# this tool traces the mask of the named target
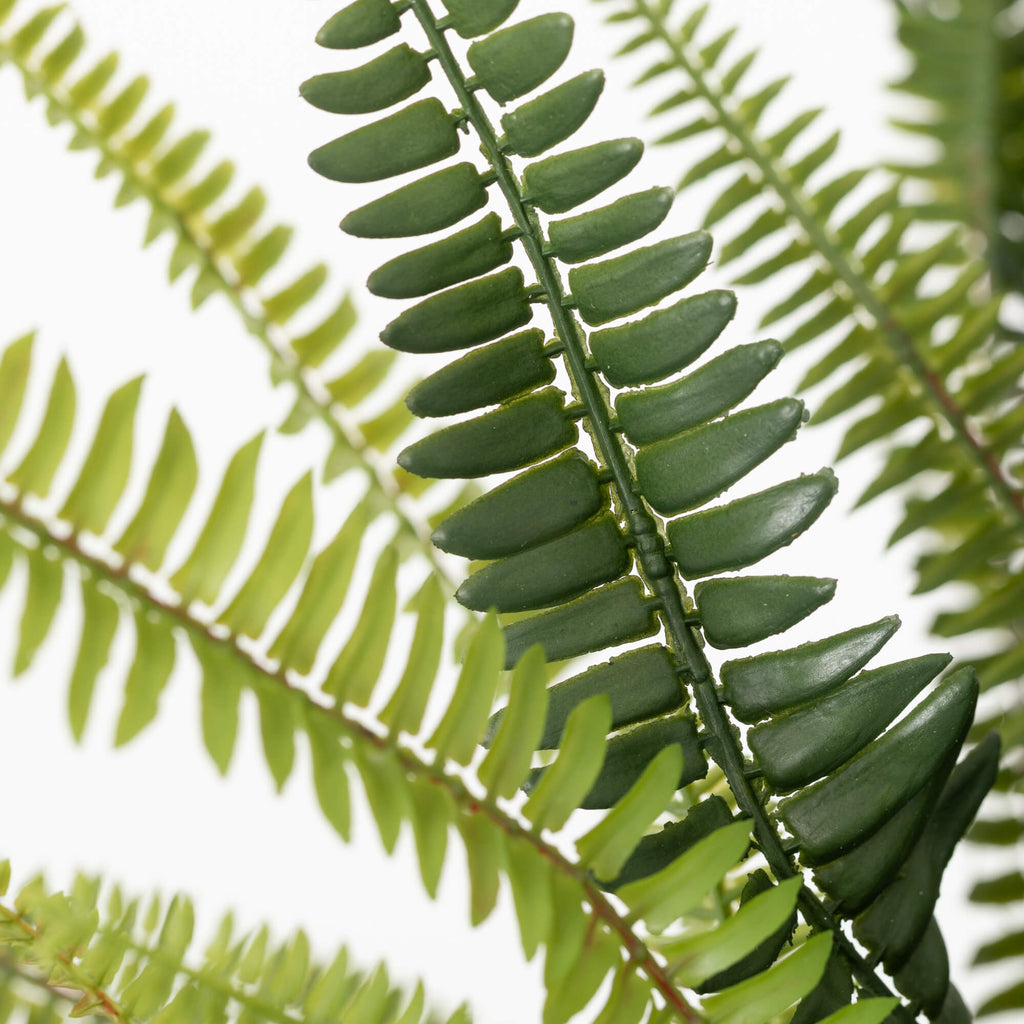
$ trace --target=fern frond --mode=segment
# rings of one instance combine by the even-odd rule
[[[231,913],[222,918],[207,948],[200,954],[193,936],[194,914],[191,902],[179,894],[165,904],[158,894],[144,900],[125,895],[118,886],[105,887],[99,879],[77,875],[67,892],[51,890],[38,876],[0,905],[0,947],[4,972],[35,984],[73,1017],[85,1016],[119,1022],[158,1020],[164,1024],[218,1020],[285,1024],[326,1022],[344,1017],[379,1024],[401,1020],[405,1024],[416,1024],[437,1018],[427,1010],[422,983],[409,997],[392,985],[384,963],[364,971],[356,967],[343,946],[329,963],[316,963],[308,939],[301,929],[284,942],[273,942],[266,926],[249,935],[238,935]],[[464,1024],[469,1015],[463,1006],[447,1018],[448,1024]]]
[[[437,502],[404,474],[390,471],[379,457],[401,437],[412,418],[401,401],[369,414],[359,407],[379,387],[389,363],[377,353],[353,354],[340,368],[335,357],[353,329],[357,312],[348,294],[309,329],[295,327],[300,313],[322,296],[328,268],[320,263],[268,293],[265,279],[282,280],[291,228],[265,223],[266,198],[259,187],[239,195],[233,163],[224,160],[211,167],[204,158],[210,134],[204,131],[176,132],[170,105],[148,120],[143,111],[151,102],[149,83],[143,76],[119,85],[116,53],[89,64],[83,29],[58,8],[46,8],[14,29],[5,29],[16,5],[8,6],[0,20],[0,63],[9,62],[21,74],[28,98],[41,97],[50,124],[73,126],[69,147],[97,154],[96,177],[119,176],[122,184],[114,204],[119,207],[140,199],[151,208],[144,245],[169,232],[176,239],[169,263],[170,281],[194,271],[191,298],[194,309],[215,294],[223,296],[268,355],[272,380],[295,388],[295,404],[279,429],[294,433],[314,419],[325,427],[332,441],[323,474],[327,481],[353,468],[360,470],[377,496],[399,519],[404,537],[431,560],[442,581],[446,578],[420,522]],[[51,37],[60,30],[64,33],[51,45]],[[428,511],[420,514],[421,499]]]
[[[894,170],[923,184],[923,200],[914,207],[916,217],[966,223],[985,238],[986,258],[999,291],[1020,291],[1024,270],[1024,243],[1019,228],[1024,222],[1024,206],[1020,185],[1024,172],[1020,144],[1024,105],[1018,84],[1022,57],[1021,27],[1008,12],[1011,5],[1004,0],[955,4],[941,16],[927,5],[912,0],[898,4],[898,37],[913,61],[912,69],[893,88],[914,98],[920,105],[893,123],[903,130],[926,137],[936,145],[937,157],[926,164],[894,164]]]
[[[540,214],[562,214],[613,186],[637,161],[636,139],[543,156],[587,120],[601,88],[601,72],[587,72],[518,105],[493,126],[485,95],[503,107],[548,82],[565,58],[573,25],[566,15],[549,13],[502,28],[513,4],[476,4],[486,28],[453,0],[439,19],[426,0],[412,0],[402,12],[385,3],[359,0],[329,19],[317,38],[323,46],[350,50],[389,38],[414,19],[430,45],[413,88],[376,104],[377,112],[404,100],[414,101],[313,151],[309,163],[322,175],[340,181],[375,181],[432,167],[459,152],[461,126],[474,130],[487,166],[463,161],[406,184],[342,221],[355,234],[407,236],[458,224],[485,204],[491,184],[513,223],[502,231],[499,214],[399,258],[371,274],[371,286],[395,297],[417,298],[380,335],[393,350],[430,353],[477,349],[430,377],[409,398],[419,415],[478,414],[440,428],[399,455],[400,463],[414,474],[452,478],[518,473],[441,524],[435,536],[447,550],[486,562],[456,594],[469,607],[505,613],[506,667],[539,644],[552,662],[663,635],[663,639],[552,688],[546,717],[530,716],[529,736],[550,749],[565,730],[566,746],[548,775],[537,771],[528,809],[548,813],[558,792],[554,779],[568,748],[579,754],[580,774],[564,781],[574,799],[609,813],[576,844],[583,862],[656,932],[679,917],[680,850],[732,820],[724,801],[703,800],[684,819],[646,836],[680,787],[707,774],[707,756],[719,766],[760,851],[780,882],[801,874],[792,853],[819,872],[799,890],[800,912],[816,936],[776,964],[790,931],[765,941],[750,962],[714,975],[720,994],[704,1000],[712,1019],[768,1019],[811,991],[835,950],[846,989],[824,982],[825,1013],[860,1014],[851,994],[890,992],[823,902],[865,867],[872,882],[857,909],[909,899],[893,879],[936,821],[940,789],[952,801],[966,778],[976,799],[991,784],[998,744],[989,743],[951,775],[977,691],[969,670],[951,675],[894,728],[884,730],[949,659],[924,659],[854,676],[891,636],[891,623],[877,624],[790,651],[725,664],[720,687],[699,641],[720,649],[743,648],[790,628],[831,597],[834,581],[805,578],[718,576],[753,564],[794,539],[823,510],[835,488],[827,472],[701,511],[792,437],[804,416],[801,403],[785,400],[733,413],[779,357],[773,343],[721,355],[682,380],[614,396],[610,389],[661,382],[698,360],[732,316],[735,299],[722,291],[689,297],[628,324],[605,326],[673,297],[704,269],[711,240],[701,231],[598,260],[654,230],[668,211],[664,190],[629,196],[593,211],[547,224]],[[934,1017],[953,996],[929,925],[933,900],[914,908],[913,942],[890,945],[871,934],[872,946],[916,1006],[922,1000]],[[570,728],[586,697],[607,697],[616,731],[600,767]],[[306,83],[316,105],[335,112],[352,79],[375,74],[372,63]],[[781,685],[752,717],[737,711],[743,693],[767,675],[802,682],[799,696]],[[436,61],[457,109],[417,96]],[[612,998],[625,1020],[638,1020],[648,1003],[615,984]],[[523,712],[510,702],[493,737],[495,751]],[[646,692],[640,670],[642,658],[668,680]],[[752,725],[768,742],[744,744],[735,720]],[[555,339],[530,326],[539,307],[549,314]],[[465,73],[447,31],[469,38]],[[578,420],[586,427],[598,464],[578,449]],[[941,981],[925,989],[917,964],[926,962]],[[882,676],[901,679],[884,709]],[[506,267],[513,252],[495,240],[521,243],[521,263]],[[513,387],[496,366],[524,367]],[[807,760],[794,776],[784,767],[791,754]],[[568,376],[574,402],[550,383]],[[475,719],[486,693],[465,701]],[[691,602],[680,577],[698,579]],[[557,263],[571,264],[566,289]],[[787,850],[778,823],[795,839]]]

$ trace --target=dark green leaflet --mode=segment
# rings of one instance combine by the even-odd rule
[[[940,655],[857,675],[899,625],[891,617],[800,648],[727,662],[719,691],[693,633],[717,647],[744,647],[789,628],[832,597],[834,580],[783,576],[705,578],[754,564],[795,539],[818,517],[836,491],[835,477],[827,469],[704,509],[794,436],[806,416],[802,404],[787,398],[734,412],[778,361],[781,347],[770,340],[722,352],[682,378],[665,381],[704,356],[736,311],[732,292],[679,295],[709,262],[711,239],[703,230],[621,251],[655,230],[668,212],[670,191],[655,188],[543,226],[535,211],[555,217],[601,195],[634,167],[642,146],[626,138],[532,160],[572,135],[591,113],[604,81],[597,70],[548,85],[565,56],[572,22],[550,11],[505,27],[507,4],[451,4],[451,21],[436,19],[427,0],[411,0],[406,15],[422,28],[455,95],[446,116],[475,132],[491,171],[483,175],[467,163],[441,169],[356,212],[357,232],[392,237],[455,226],[492,198],[507,205],[379,268],[370,285],[379,294],[415,300],[381,334],[384,344],[403,351],[432,353],[474,348],[412,389],[408,403],[419,416],[461,416],[404,451],[399,460],[411,473],[473,478],[511,470],[518,474],[438,525],[434,541],[449,551],[485,561],[458,590],[459,600],[516,615],[504,628],[508,668],[536,643],[552,662],[664,635],[551,687],[539,748],[561,744],[571,715],[595,694],[610,702],[612,737],[607,760],[583,803],[619,811],[646,776],[678,746],[683,753],[679,786],[703,775],[708,754],[716,760],[778,879],[795,870],[765,812],[764,799],[796,789],[779,807],[805,865],[818,864],[847,906],[872,904],[928,823],[969,721],[976,689],[970,676],[954,673],[898,725],[884,731],[947,661]],[[683,821],[639,842],[612,885],[634,883],[676,860],[686,844],[732,819],[711,798],[698,804]],[[345,136],[336,144],[342,159],[401,148],[399,112]],[[730,986],[771,966],[788,934],[787,926],[711,977],[713,985]],[[836,971],[862,994],[886,989],[842,936]],[[521,101],[494,130],[473,92],[479,88],[501,104]],[[444,39],[448,24],[469,39],[469,73],[460,68]],[[422,153],[442,153],[448,130],[425,114]],[[805,913],[815,929],[838,927],[830,912],[807,891]],[[749,765],[722,702],[742,721],[754,724]],[[584,423],[595,455],[573,447]],[[746,904],[770,890],[757,878],[746,894]],[[676,574],[697,579],[691,603]],[[860,858],[845,871],[833,871],[839,857]],[[873,842],[885,830],[893,839],[884,850]],[[737,204],[752,191],[749,181],[736,189]],[[548,323],[522,330],[546,310]],[[611,387],[639,387],[610,398]],[[746,775],[762,776],[755,793]],[[560,389],[568,375],[572,399]]]
[[[300,88],[301,95],[314,106],[330,112],[351,114],[366,113],[386,108],[415,94],[430,80],[430,72],[426,60],[406,44],[400,44],[365,65],[350,71],[318,75],[304,82]]]

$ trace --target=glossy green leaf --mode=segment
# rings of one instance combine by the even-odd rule
[[[31,492],[45,498],[64,453],[70,438],[75,413],[76,397],[74,385],[66,361],[62,359],[56,371],[42,422],[31,446],[19,464],[8,476],[9,482],[24,492]]]
[[[830,600],[834,594],[836,581],[811,577],[768,576],[713,579],[698,584],[693,590],[704,634],[710,645],[721,649],[746,646],[787,629]]]
[[[171,409],[161,447],[151,471],[145,494],[134,517],[113,547],[128,563],[137,562],[153,570],[160,568],[167,547],[190,501],[197,478],[197,465],[194,450],[188,431],[176,410]]]
[[[459,148],[459,136],[453,120],[438,99],[430,98],[417,101],[405,108],[374,123],[355,130],[313,151],[309,157],[309,164],[314,171],[331,180],[354,183],[376,181],[428,166],[456,153]]]
[[[782,399],[772,403],[736,413],[723,419],[641,448],[636,457],[636,473],[640,491],[656,510],[666,515],[693,508],[720,494],[794,437],[805,416],[804,404],[794,399]]]
[[[314,784],[319,804],[327,820],[344,841],[350,838],[351,812],[348,778],[345,764],[346,756],[337,736],[324,725],[321,713],[312,709],[306,709],[306,724],[311,752]]]
[[[244,659],[229,642],[212,641],[206,638],[190,637],[202,670],[201,704],[201,725],[204,744],[219,772],[226,774],[234,748],[238,730],[239,704],[247,673]]]
[[[366,796],[385,850],[389,853],[393,851],[402,823],[410,817],[407,776],[395,750],[362,744],[354,747],[356,767],[360,774]]]
[[[828,693],[864,666],[894,634],[901,624],[897,616],[889,616],[871,624],[789,650],[769,653],[724,663],[720,672],[722,686],[733,713],[740,721],[752,723],[770,713],[778,712]]]
[[[711,251],[711,238],[704,232],[694,232],[594,264],[573,268],[568,275],[570,287],[582,318],[589,325],[598,325],[630,314],[656,303],[689,283],[704,269]]]
[[[389,0],[354,0],[330,18],[317,33],[316,40],[320,46],[335,49],[354,49],[370,45],[393,34],[400,29],[399,15]]]
[[[527,777],[534,752],[543,729],[548,702],[546,685],[547,681],[543,651],[538,647],[528,651],[513,670],[510,686],[509,700],[502,723],[478,771],[479,780],[493,796],[511,798]]]
[[[652,930],[659,932],[700,903],[732,867],[744,856],[750,845],[751,827],[749,822],[738,821],[715,832],[678,857],[669,865],[656,873],[617,889],[617,895],[629,906],[631,920],[643,919]]]
[[[479,171],[470,163],[459,163],[406,185],[349,213],[341,222],[341,228],[350,235],[369,238],[402,237],[428,233],[452,226],[482,207],[487,202],[487,195]]]
[[[630,441],[638,445],[654,442],[711,420],[723,414],[747,397],[782,357],[782,346],[772,340],[757,344],[734,347],[706,364],[690,375],[669,385],[632,392],[625,392],[617,397],[615,407],[625,432]]]
[[[0,410],[0,454],[4,450],[16,426],[24,395],[31,363],[32,345],[35,334],[28,334],[19,339],[6,348],[0,361],[0,394],[4,395],[5,399]]]
[[[834,474],[827,469],[809,476],[803,476],[717,508],[706,510],[669,523],[667,533],[672,552],[680,573],[688,579],[741,568],[754,564],[780,548],[789,544],[815,521],[834,496],[837,486]]]
[[[131,464],[135,415],[142,379],[138,377],[121,387],[110,396],[104,409],[90,449],[84,461],[78,477],[59,514],[63,518],[73,523],[78,530],[87,530],[96,534],[102,533],[126,485]]]
[[[596,694],[608,695],[611,703],[612,721],[610,728],[618,729],[628,724],[668,713],[680,707],[684,699],[684,691],[677,672],[666,649],[660,645],[651,645],[613,658],[608,662],[591,667],[582,673],[549,687],[549,702],[544,731],[537,746],[542,749],[552,749],[559,746],[562,733],[570,714],[578,704]]]
[[[924,829],[898,875],[855,923],[854,933],[869,949],[882,953],[887,970],[895,971],[905,964],[927,930],[938,895],[943,871],[957,843],[965,832],[997,775],[1000,745],[997,734],[991,734],[985,743],[981,744],[953,771]],[[961,669],[945,682],[950,689],[958,679],[968,686],[974,681],[969,669]]]
[[[76,742],[81,740],[91,703],[96,678],[107,662],[111,645],[120,617],[118,606],[113,599],[95,586],[84,583],[82,589],[83,623],[78,650],[69,686],[68,701],[69,724]]]
[[[444,239],[395,258],[372,272],[366,284],[372,294],[395,299],[419,297],[482,275],[508,262],[512,256],[511,240],[505,237],[497,213],[490,213],[478,223]]]
[[[485,731],[487,719],[506,655],[505,639],[494,615],[489,613],[474,634],[461,670],[454,694],[439,724],[427,743],[436,753],[438,763],[442,764],[449,758],[461,764],[468,764]]]
[[[435,677],[439,667],[444,628],[444,607],[445,599],[436,576],[430,575],[410,603],[409,610],[418,615],[405,669],[397,687],[378,718],[395,734],[403,731],[413,734],[418,732]]]
[[[660,952],[669,959],[674,980],[688,987],[695,987],[741,960],[786,924],[794,912],[801,885],[800,878],[790,878],[770,888],[742,904],[738,911],[715,928],[660,945]],[[694,872],[707,871],[707,863],[698,861]],[[684,877],[687,884],[695,885],[696,877]],[[714,836],[703,842],[710,844]],[[696,851],[692,850],[686,856],[691,856]],[[704,848],[702,843],[696,850]]]
[[[435,898],[447,848],[448,829],[455,816],[454,801],[448,789],[434,784],[423,778],[416,778],[411,785],[411,801],[413,831],[423,884],[430,898]]]
[[[643,151],[643,143],[637,138],[627,138],[597,144],[547,158],[527,166],[523,173],[523,189],[527,201],[547,214],[563,213],[593,198],[618,181],[636,166]]]
[[[971,669],[962,669],[950,676],[892,728],[834,774],[782,802],[779,815],[801,843],[803,857],[811,863],[832,859],[866,838],[927,783],[930,777],[962,742],[973,714],[978,692],[977,682]],[[872,793],[871,801],[864,800],[864,792]]]
[[[442,550],[476,559],[497,558],[550,539],[588,518],[603,505],[603,494],[593,465],[577,452],[571,452],[527,471],[502,484],[445,518],[434,531],[431,541]]]
[[[470,45],[466,57],[475,74],[475,83],[483,87],[496,102],[503,104],[521,96],[545,82],[564,62],[572,42],[574,23],[568,15],[560,13],[548,13],[500,30]]]
[[[529,330],[492,343],[463,356],[416,384],[406,396],[406,403],[415,415],[421,417],[446,416],[469,411],[506,401],[528,391],[533,391],[555,380],[555,363],[544,351],[544,334],[538,330]]]
[[[548,231],[551,250],[564,263],[578,263],[598,257],[645,236],[659,226],[667,215],[673,199],[672,189],[654,188],[647,191],[623,197],[600,209],[550,223]]]
[[[578,432],[575,423],[564,415],[562,391],[550,388],[510,403],[476,418],[444,428],[403,450],[398,457],[399,466],[419,476],[446,478],[474,478],[521,468],[573,444]]]
[[[602,372],[611,384],[619,386],[649,383],[663,378],[685,367],[707,350],[735,314],[736,304],[735,294],[727,291],[712,291],[684,299],[665,309],[657,311],[640,320],[593,333],[590,338],[591,350]]]
[[[269,651],[270,657],[280,659],[283,665],[302,673],[308,673],[312,667],[324,635],[340,609],[346,595],[363,535],[368,525],[369,513],[364,501],[352,511],[335,537],[315,558],[294,611],[274,641]]]
[[[723,992],[705,999],[704,1008],[711,1024],[765,1024],[805,995],[814,987],[823,972],[831,950],[833,938],[831,932],[813,935],[807,942],[767,971]]]
[[[562,607],[519,620],[506,627],[506,667],[511,667],[530,646],[538,642],[543,646],[549,661],[558,661],[651,635],[657,630],[653,607],[645,597],[638,581],[626,579],[601,588]]]
[[[930,1019],[934,1019],[941,1011],[949,985],[950,969],[947,951],[937,923],[933,917],[919,942],[903,966],[895,973],[894,980],[899,991],[921,1006]]]
[[[229,464],[210,512],[190,554],[170,578],[170,583],[178,592],[184,605],[198,599],[210,605],[216,600],[223,582],[237,557],[243,541],[254,494],[256,467],[263,436],[261,432],[236,452]]]
[[[262,632],[271,613],[278,605],[299,573],[309,548],[313,527],[312,475],[307,472],[290,490],[283,503],[259,561],[218,620],[235,633],[256,637]]]
[[[605,694],[597,694],[578,703],[569,714],[561,737],[558,756],[533,789],[522,811],[538,831],[546,828],[555,831],[561,829],[592,787],[601,769],[606,747],[606,735],[611,725],[610,702]]]
[[[430,81],[430,69],[424,57],[403,43],[358,68],[314,76],[301,84],[300,95],[318,109],[340,114],[357,114],[373,112],[384,109],[412,96]]]
[[[508,268],[493,275],[469,282],[427,298],[404,312],[381,332],[381,339],[386,345],[399,351],[419,353],[452,351],[473,346],[493,339],[525,325],[532,317],[522,273],[518,268]]]
[[[456,597],[466,607],[482,611],[494,606],[500,612],[513,612],[539,608],[561,603],[621,576],[628,567],[630,559],[625,540],[612,515],[603,512],[587,523],[559,537],[490,564],[472,574],[457,590]]]
[[[519,0],[442,0],[443,5],[449,13],[446,20],[462,38],[469,39],[492,31],[501,25],[517,7]]]
[[[526,961],[532,959],[540,943],[550,939],[549,935],[552,921],[551,884],[551,862],[531,843],[517,836],[509,835],[505,841],[508,875],[519,926],[521,943]]]
[[[909,704],[917,694],[950,663],[951,655],[929,655],[864,672],[808,705],[785,713],[753,728],[747,738],[752,752],[770,785],[778,791],[794,789],[807,784],[837,768],[879,735]]]
[[[362,610],[351,636],[331,668],[322,688],[340,704],[347,701],[365,707],[369,701],[382,669],[396,614],[397,591],[398,551],[393,547],[387,547],[380,554],[369,584]]]
[[[577,841],[576,846],[582,864],[590,868],[598,879],[609,879],[617,875],[638,841],[656,817],[664,810],[676,788],[682,769],[683,756],[679,747],[673,745],[663,749],[652,759],[636,782],[626,795],[600,822]]]
[[[525,157],[538,156],[573,135],[584,123],[592,112],[603,90],[605,79],[602,71],[592,70],[583,73],[527,102],[500,118],[505,144],[512,152]]]
[[[167,623],[140,610],[135,612],[135,627],[136,641],[135,652],[125,685],[124,703],[117,724],[114,740],[115,746],[123,745],[133,738],[155,718],[159,700],[175,662],[175,639]]]
[[[482,814],[462,814],[456,823],[465,845],[470,887],[470,922],[475,926],[489,917],[497,902],[502,870],[506,868],[506,853],[501,834],[489,824]]]
[[[282,790],[293,768],[295,755],[295,732],[298,725],[298,717],[296,713],[296,703],[291,693],[282,686],[271,683],[254,688],[258,702],[261,737],[265,758],[278,792]]]
[[[684,712],[672,717],[646,721],[613,737],[608,744],[602,769],[580,806],[589,809],[610,807],[623,797],[657,753],[669,746],[676,745],[682,754],[682,766],[677,789],[707,774],[707,764],[694,720]]]
[[[16,678],[29,667],[51,628],[59,606],[63,587],[63,566],[55,550],[37,547],[28,550],[26,560],[27,574],[26,597],[18,631],[18,637],[13,666],[13,674]]]

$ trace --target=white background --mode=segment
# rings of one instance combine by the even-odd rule
[[[323,822],[311,796],[308,765],[301,757],[282,797],[275,797],[260,757],[253,715],[248,716],[228,778],[220,779],[199,746],[195,679],[177,672],[154,727],[126,750],[109,747],[119,699],[117,672],[106,675],[83,746],[72,747],[64,709],[68,662],[76,635],[74,608],[63,608],[52,641],[25,678],[0,684],[0,815],[5,832],[0,847],[21,875],[40,866],[60,885],[74,868],[102,871],[136,891],[181,889],[195,895],[205,929],[229,906],[244,927],[269,918],[280,937],[302,924],[323,956],[347,941],[364,963],[385,955],[398,978],[426,977],[436,1002],[449,1008],[468,996],[479,1021],[539,1020],[538,964],[524,966],[507,913],[470,932],[457,850],[450,858],[437,904],[424,898],[405,835],[393,860],[386,861],[361,806],[357,807],[355,844],[343,847]],[[0,336],[6,341],[39,327],[33,394],[38,402],[58,354],[67,351],[80,391],[80,424],[94,423],[101,397],[127,378],[145,371],[139,454],[148,462],[170,403],[180,408],[197,440],[207,495],[231,451],[258,430],[281,422],[290,402],[267,382],[266,359],[219,296],[194,315],[188,309],[188,279],[166,288],[167,237],[143,252],[144,204],[111,213],[116,181],[93,181],[94,154],[66,152],[68,128],[49,129],[39,102],[25,104],[13,69],[0,68]],[[348,284],[358,291],[367,270],[382,259],[376,247],[345,238],[335,226],[346,210],[383,190],[353,192],[315,177],[305,164],[305,153],[348,128],[299,101],[296,84],[313,73],[352,65],[348,58],[318,50],[311,37],[334,8],[325,3],[279,0],[76,0],[94,60],[111,48],[122,50],[121,81],[144,70],[153,80],[152,105],[174,99],[179,131],[206,126],[214,132],[208,158],[236,160],[240,182],[265,186],[272,218],[297,226],[292,269],[323,259],[331,263],[334,295]],[[892,44],[892,10],[886,0],[727,0],[714,6],[712,24],[741,26],[734,55],[755,44],[764,49],[751,81],[795,72],[774,118],[824,104],[823,130],[844,129],[837,169],[871,164],[906,145],[884,128],[894,103],[882,86],[902,69],[902,58]],[[883,554],[883,541],[895,522],[896,504],[882,501],[848,518],[846,511],[874,462],[865,456],[840,465],[841,495],[812,534],[784,555],[783,570],[839,577],[839,595],[799,640],[899,612],[905,627],[886,651],[889,661],[937,648],[923,633],[936,601],[908,600],[910,545]],[[665,90],[628,93],[626,83],[644,62],[612,63],[607,55],[623,38],[598,24],[609,5],[565,0],[579,24],[571,67],[604,66],[610,79],[595,121],[598,137],[636,133],[649,139],[677,125],[686,115],[648,122],[643,113]],[[268,438],[260,478],[261,505],[272,511],[297,475],[323,460],[323,436],[315,426],[293,439]],[[962,970],[976,933],[990,933],[978,911],[964,909],[962,871],[954,870],[944,901],[945,930],[962,988],[975,1000],[992,982]],[[837,434],[823,430],[805,433],[770,470],[771,481],[830,462]],[[630,190],[680,177],[680,151],[653,149]],[[727,336],[734,343],[755,340],[757,312],[772,304],[771,291],[740,294],[741,314]],[[17,576],[0,596],[5,671],[23,587]],[[393,311],[360,297],[361,320],[354,345],[368,347]],[[706,202],[685,193],[664,230],[679,233],[697,228]],[[801,359],[793,358],[758,393],[766,399],[789,392],[800,375]],[[343,479],[320,497],[328,514],[351,484]],[[548,9],[540,0],[522,0],[523,16]],[[32,0],[22,0],[14,20],[36,10]]]

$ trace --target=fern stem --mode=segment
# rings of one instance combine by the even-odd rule
[[[586,406],[589,427],[616,489],[644,578],[658,601],[669,640],[692,692],[704,725],[715,736],[713,755],[723,772],[741,811],[752,819],[759,846],[779,881],[800,873],[783,848],[775,828],[745,776],[743,753],[733,739],[730,723],[717,696],[712,669],[698,645],[684,607],[682,595],[655,519],[636,490],[624,447],[612,425],[612,416],[588,362],[582,332],[572,313],[552,257],[546,255],[538,218],[524,204],[514,172],[498,143],[492,125],[469,87],[445,38],[425,0],[409,0],[469,123],[473,126],[517,226],[560,341],[580,401]],[[817,930],[831,930],[858,977],[875,994],[890,995],[889,989],[845,936],[816,895],[804,886],[799,900],[806,920]]]
[[[288,381],[315,412],[330,434],[332,445],[351,452],[373,489],[396,518],[401,532],[413,540],[448,593],[453,593],[457,584],[439,558],[428,534],[405,509],[398,484],[383,458],[376,458],[356,424],[347,422],[321,382],[298,362],[290,347],[287,332],[270,320],[258,289],[244,286],[233,269],[208,236],[196,230],[191,218],[180,210],[158,185],[152,184],[134,160],[92,126],[66,93],[28,65],[0,39],[0,66],[7,60],[21,73],[28,95],[42,94],[92,147],[143,195],[154,211],[171,224],[178,239],[189,244],[199,255],[199,274],[208,274],[237,313],[247,332],[262,346],[270,358],[273,378]]]
[[[689,77],[698,93],[711,107],[720,127],[739,145],[744,156],[758,168],[765,184],[773,190],[833,275],[832,293],[850,304],[851,315],[860,307],[877,325],[878,336],[886,342],[882,351],[915,377],[937,418],[947,423],[961,447],[984,476],[991,491],[1024,538],[1024,492],[1016,488],[979,432],[972,428],[965,413],[939,374],[933,372],[915,347],[913,333],[902,325],[896,314],[843,249],[827,225],[819,221],[810,202],[781,160],[775,159],[765,145],[755,137],[744,121],[729,109],[724,95],[702,73],[699,58],[691,59],[678,35],[671,32],[663,12],[646,0],[631,0],[634,14],[645,20],[653,37],[663,42],[675,64]],[[841,282],[852,292],[853,301],[834,285]]]
[[[491,799],[472,792],[463,779],[400,743],[392,733],[382,734],[346,712],[344,708],[321,705],[289,678],[288,670],[245,649],[236,634],[224,635],[223,628],[197,619],[183,605],[161,598],[132,576],[130,564],[116,565],[86,551],[73,531],[59,536],[43,521],[25,510],[20,500],[0,499],[0,514],[34,536],[40,545],[55,547],[65,559],[77,564],[84,573],[106,581],[131,601],[156,613],[172,627],[181,629],[208,644],[220,646],[266,682],[286,691],[292,699],[301,702],[305,712],[316,714],[353,741],[395,754],[406,773],[445,788],[455,803],[465,814],[479,814],[502,833],[528,843],[558,871],[572,879],[580,888],[581,899],[589,903],[593,917],[615,933],[631,964],[646,973],[652,984],[681,1019],[696,1024],[702,1019],[673,981],[664,966],[584,868],[535,833],[529,825],[508,812]],[[279,1024],[295,1024],[289,1020]]]
[[[76,1004],[89,1002],[84,1009],[90,1012],[99,1011],[118,1024],[131,1024],[133,1018],[100,986],[74,963],[72,958],[64,953],[57,953],[56,957],[66,977],[60,982],[46,979],[23,970],[19,964],[0,957],[0,967],[16,976],[44,988],[50,995]],[[22,931],[28,941],[39,941],[42,937],[40,932],[18,912],[0,904],[0,921],[7,925],[16,927]],[[81,1000],[76,1000],[66,992],[70,988],[81,994]],[[80,1012],[72,1016],[81,1016]]]

